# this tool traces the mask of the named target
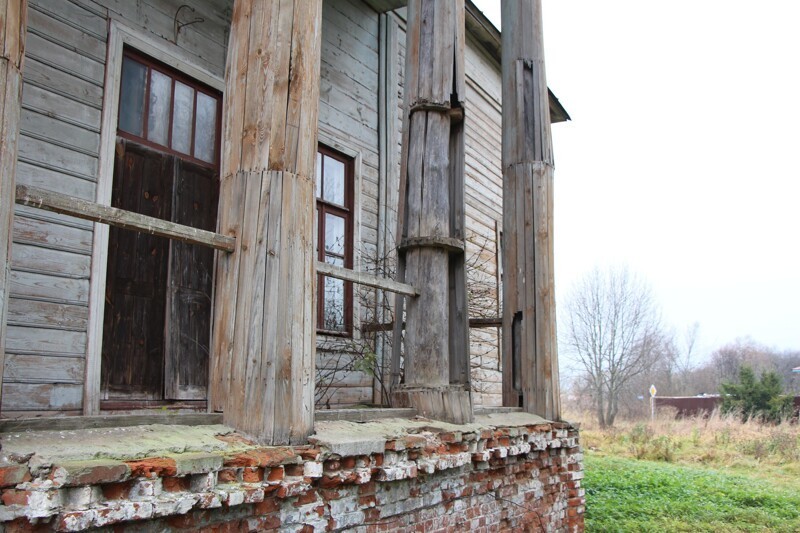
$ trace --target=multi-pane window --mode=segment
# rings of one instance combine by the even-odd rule
[[[196,83],[148,59],[126,50],[123,57],[118,128],[121,135],[180,156],[216,166],[219,158],[218,152],[221,110],[221,97]]]
[[[352,268],[353,246],[353,160],[324,146],[320,146],[317,154],[316,173],[316,208],[318,237],[317,246],[318,260],[346,268]],[[352,283],[337,279],[320,275],[318,281],[318,312],[317,328],[322,332],[341,335],[350,335],[352,331],[352,302],[353,298]]]

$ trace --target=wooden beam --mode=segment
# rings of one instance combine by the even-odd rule
[[[313,429],[314,393],[316,257],[313,228],[315,203],[314,170],[317,148],[322,0],[234,0],[227,63],[218,232],[236,238],[234,253],[217,257],[209,403],[211,411],[223,411],[225,423],[265,444],[303,444]]]
[[[541,13],[541,0],[502,0],[503,148],[502,166],[504,177],[503,203],[504,225],[503,263],[505,271],[503,283],[503,401],[506,406],[521,406],[527,411],[551,420],[560,420],[559,375],[556,330],[553,247],[553,159],[551,139],[549,95],[546,83]]]
[[[99,223],[164,237],[192,244],[196,244],[231,253],[235,247],[235,239],[227,236],[120,209],[35,187],[16,185],[16,203]]]
[[[464,58],[464,0],[410,0],[408,6],[406,41],[406,113],[400,197],[407,200],[397,209],[400,214],[398,279],[419,289],[420,297],[410,300],[398,297],[397,316],[401,316],[404,302],[406,318],[404,384],[394,386],[393,399],[400,405],[411,405],[425,416],[457,423],[472,421],[472,405],[470,389],[464,238],[464,144],[463,115],[465,96]],[[397,354],[392,366],[397,367]]]
[[[27,8],[27,0],[3,0],[0,4],[0,270],[0,402],[2,398],[2,376],[5,360],[6,327],[10,286],[10,271],[13,234],[13,219],[15,180],[17,156],[17,146],[22,93],[22,77],[21,73],[24,56]]]
[[[222,416],[218,414],[198,413],[149,413],[140,415],[113,415],[52,417],[9,419],[0,420],[0,434],[4,433],[47,430],[52,431],[67,431],[102,428],[115,428],[157,424],[164,425],[180,425],[189,426],[222,424]]]
[[[334,265],[317,261],[316,267],[318,274],[323,274],[327,276],[352,282],[363,285],[377,288],[392,292],[409,296],[419,296],[419,291],[410,285],[390,279],[355,271]]]

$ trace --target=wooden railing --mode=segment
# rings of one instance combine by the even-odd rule
[[[235,251],[236,240],[232,237],[171,222],[141,214],[34,187],[16,185],[16,203],[125,229],[141,232],[208,247],[228,253]],[[390,279],[351,270],[317,261],[316,265],[318,273],[328,276],[409,296],[416,296],[420,293],[413,286]]]

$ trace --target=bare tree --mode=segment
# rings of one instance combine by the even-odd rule
[[[587,388],[593,393],[596,416],[601,427],[612,426],[618,413],[620,395],[630,380],[646,371],[663,352],[664,339],[659,312],[654,302],[651,290],[647,284],[624,268],[604,270],[594,269],[575,285],[566,302],[562,324],[562,344],[565,354],[572,357],[585,374]]]

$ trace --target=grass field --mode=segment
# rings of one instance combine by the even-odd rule
[[[588,422],[581,433],[585,453],[586,525],[589,532],[763,532],[800,532],[800,431],[796,425],[765,426],[754,422],[743,424],[736,419],[714,416],[709,419],[675,421],[666,417],[651,423],[622,423],[612,429],[600,430]]]

